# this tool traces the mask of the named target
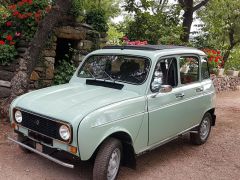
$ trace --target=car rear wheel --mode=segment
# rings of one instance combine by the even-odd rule
[[[18,141],[29,146],[33,148],[36,148],[36,144],[31,140],[25,136],[21,134],[18,134],[17,139]],[[33,152],[19,145],[19,148],[25,153],[31,153]]]
[[[211,131],[211,127],[212,117],[210,113],[206,113],[203,118],[198,128],[197,127],[197,132],[195,133],[190,133],[190,139],[191,143],[198,145],[204,144],[207,140]]]
[[[122,145],[120,141],[114,138],[109,138],[101,145],[96,157],[93,170],[93,180],[115,180],[117,177],[119,170],[121,161],[122,149]]]

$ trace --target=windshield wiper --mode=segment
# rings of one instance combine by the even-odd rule
[[[109,78],[113,83],[115,83],[115,79],[114,79],[105,71],[103,71]]]
[[[88,73],[96,80],[98,79],[93,75],[89,69],[87,69]]]

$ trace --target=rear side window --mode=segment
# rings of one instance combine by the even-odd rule
[[[208,66],[207,57],[202,57],[201,60],[201,66],[202,64],[201,72],[202,80],[207,79],[211,78],[210,77],[209,69]]]
[[[197,57],[191,56],[182,56],[184,57],[180,57],[179,64],[180,62],[180,74],[181,84],[188,84],[196,82],[200,81],[199,80],[199,61]]]

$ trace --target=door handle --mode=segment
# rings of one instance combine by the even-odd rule
[[[176,98],[183,98],[185,96],[184,93],[178,93],[180,94],[175,94]]]
[[[203,87],[198,87],[200,88],[196,88],[196,92],[202,92],[203,91]]]

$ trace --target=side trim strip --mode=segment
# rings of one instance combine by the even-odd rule
[[[74,165],[66,163],[50,156],[39,151],[28,146],[24,144],[9,137],[8,136],[8,140],[12,141],[17,144],[37,154],[58,164],[68,168],[74,168]]]
[[[179,136],[187,134],[189,132],[191,132],[191,130],[199,126],[200,125],[196,125],[183,131],[179,133],[175,136],[167,138],[159,142],[149,146],[142,150],[138,153],[137,152],[137,156],[138,156],[145,153],[145,152],[150,151],[159,147],[160,146],[161,146],[173,140],[178,138]]]

